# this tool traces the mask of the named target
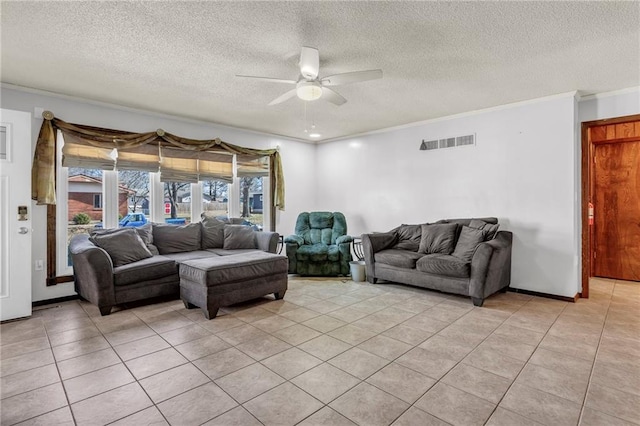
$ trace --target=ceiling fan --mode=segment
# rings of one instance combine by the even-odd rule
[[[236,75],[236,77],[255,79],[277,83],[294,84],[296,87],[273,100],[268,104],[269,106],[281,103],[297,95],[301,99],[307,101],[312,101],[321,98],[339,106],[347,102],[345,98],[329,87],[360,82],[382,78],[383,73],[380,69],[351,72],[336,74],[320,78],[319,75],[319,54],[317,49],[309,47],[302,47],[299,61],[300,75],[298,80],[279,79],[275,78],[243,75]]]

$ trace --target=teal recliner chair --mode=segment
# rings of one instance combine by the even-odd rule
[[[353,238],[347,234],[347,227],[346,220],[343,214],[338,212],[302,212],[297,219],[295,229],[295,235],[291,235],[285,238],[286,252],[289,262],[289,273],[294,274],[318,276],[328,276],[349,275],[349,263],[352,259],[350,247]]]

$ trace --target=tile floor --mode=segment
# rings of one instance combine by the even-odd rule
[[[218,318],[208,322],[199,310],[186,310],[179,300],[120,310],[104,318],[88,302],[72,301],[37,308],[31,318],[0,325],[1,424],[156,425],[401,425],[640,425],[640,284],[593,279],[590,298],[574,304],[508,292],[490,297],[483,308],[473,307],[469,299],[397,285],[373,285],[343,280],[291,278],[285,301],[263,299],[225,309]]]

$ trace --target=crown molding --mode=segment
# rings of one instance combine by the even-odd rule
[[[10,83],[0,82],[0,87],[6,89],[46,96],[70,101],[83,103],[133,113],[149,116],[174,120],[192,124],[205,125],[212,125],[226,129],[245,132],[258,135],[283,139],[308,144],[315,145],[315,141],[311,141],[278,134],[269,133],[217,123],[218,122],[190,118],[185,116],[172,115],[164,113],[145,110],[85,98],[34,88],[12,84]]]
[[[613,91],[591,94],[590,94],[579,97],[579,102],[592,100],[595,99],[599,99],[628,94],[634,93],[638,93],[640,97],[640,86],[628,87],[630,88],[621,89]]]
[[[534,104],[551,100],[570,97],[579,98],[578,91],[571,91],[534,99],[510,103],[492,107],[460,113],[421,121],[409,123],[402,125],[385,128],[342,137],[328,139],[316,142],[319,144],[331,142],[342,141],[364,136],[383,133],[421,126],[429,124],[451,120],[513,108],[520,106]]]

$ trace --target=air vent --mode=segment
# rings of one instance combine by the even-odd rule
[[[438,140],[434,140],[428,141],[423,140],[420,147],[420,150],[431,150],[438,149]]]
[[[468,135],[464,136],[459,136],[455,138],[456,140],[456,146],[476,145],[475,144],[475,135]]]
[[[439,142],[439,148],[446,148],[455,147],[456,145],[455,143],[456,139],[454,138],[449,138],[445,139],[440,139]]]
[[[435,140],[425,140],[423,139],[420,146],[420,150],[433,150],[437,149],[450,148],[462,146],[471,146],[475,145],[475,134],[470,134],[472,135],[468,135],[446,138]]]

